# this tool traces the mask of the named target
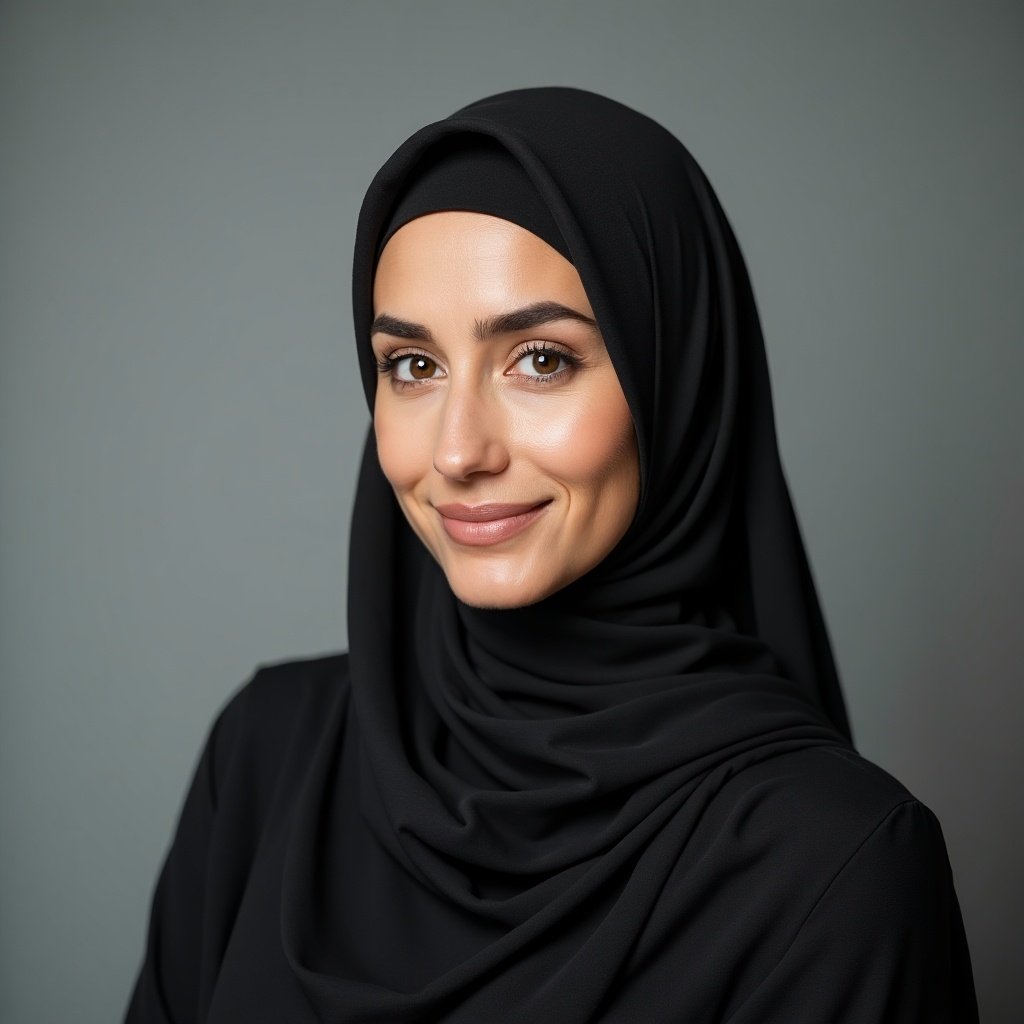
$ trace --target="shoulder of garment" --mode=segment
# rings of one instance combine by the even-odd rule
[[[752,866],[760,882],[746,889],[755,905],[743,910],[774,915],[776,925],[769,962],[735,988],[725,1020],[733,1024],[808,1021],[880,1022],[885,1021],[976,1022],[977,1012],[970,959],[944,838],[936,815],[893,776],[844,745],[806,748],[768,760],[740,774],[720,792],[721,806],[713,811],[705,855]]]
[[[258,666],[249,679],[224,703],[209,729],[196,764],[152,895],[146,947],[125,1017],[126,1024],[164,1024],[197,1020],[198,1008],[206,1005],[258,848],[270,830],[286,826],[288,811],[333,710],[348,692],[347,654],[335,654]]]
[[[308,760],[336,702],[346,698],[348,689],[348,655],[344,651],[322,655],[258,664],[248,680],[229,697],[216,716],[208,732],[201,757],[207,761],[205,775],[211,788],[210,801],[216,810],[230,790],[232,801],[240,788],[247,793],[247,803],[264,812],[285,776],[292,776],[306,767],[295,759]]]

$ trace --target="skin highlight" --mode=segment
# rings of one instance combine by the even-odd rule
[[[371,338],[379,372],[373,421],[381,466],[412,529],[442,568],[455,595],[475,607],[508,608],[534,604],[577,579],[602,561],[627,531],[639,498],[639,461],[631,415],[577,270],[558,251],[520,225],[486,214],[448,210],[417,217],[396,231],[382,252],[374,280],[374,324]]]

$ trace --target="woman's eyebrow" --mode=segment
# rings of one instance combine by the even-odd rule
[[[480,341],[496,335],[526,330],[554,321],[568,319],[582,323],[597,330],[596,320],[576,310],[554,301],[542,301],[500,314],[482,321],[478,320],[475,325],[475,337]]]
[[[485,340],[496,335],[526,330],[559,320],[570,319],[584,324],[596,330],[598,325],[594,318],[555,301],[541,301],[482,320],[476,320],[474,331],[477,340]],[[397,337],[429,343],[435,342],[432,334],[427,327],[383,313],[373,319],[370,334],[384,333]]]

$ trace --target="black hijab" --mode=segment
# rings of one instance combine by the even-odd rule
[[[716,792],[735,774],[786,752],[818,745],[847,746],[848,724],[822,617],[779,460],[761,329],[742,256],[713,190],[689,152],[660,125],[624,105],[583,90],[557,87],[509,91],[479,101],[417,131],[388,159],[370,184],[358,220],[353,278],[356,342],[370,410],[378,377],[369,340],[375,260],[389,232],[427,207],[425,181],[445,160],[453,152],[502,165],[522,197],[495,206],[508,191],[465,184],[466,205],[522,222],[570,257],[583,282],[634,418],[642,486],[635,520],[612,554],[584,577],[539,604],[512,610],[483,610],[462,605],[405,520],[377,461],[372,430],[364,453],[351,536],[349,582],[351,713],[339,715],[315,758],[297,813],[283,878],[282,933],[287,960],[323,1021],[588,1021],[614,998],[635,944],[668,898],[696,929],[722,869],[686,855],[691,836]],[[358,849],[345,824],[346,809],[363,820],[372,842]],[[443,209],[459,205],[449,186],[439,186]],[[685,985],[675,1001],[685,1019]]]

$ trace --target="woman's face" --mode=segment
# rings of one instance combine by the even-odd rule
[[[510,609],[539,601],[583,575],[610,552],[631,523],[639,497],[639,462],[630,412],[577,271],[556,249],[517,224],[481,213],[447,211],[420,216],[401,227],[384,247],[375,276],[372,342],[379,369],[374,418],[380,463],[411,526],[444,571],[454,593],[468,605]]]

